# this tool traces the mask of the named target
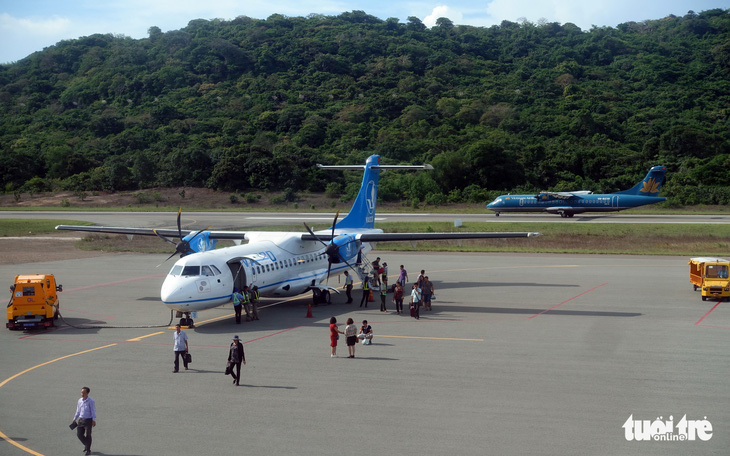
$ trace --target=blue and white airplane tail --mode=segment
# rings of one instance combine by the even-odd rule
[[[657,197],[660,190],[666,173],[666,166],[654,166],[649,171],[645,178],[632,188],[624,191],[616,192],[616,194],[623,194],[641,196],[646,196]]]
[[[380,165],[380,156],[376,155],[371,155],[367,160],[365,165],[317,165],[321,169],[334,169],[345,170],[349,169],[354,170],[364,169],[363,180],[358,194],[348,215],[337,223],[335,228],[340,229],[370,229],[374,228],[376,206],[380,171],[390,169],[405,169],[412,170],[433,169],[432,165]]]

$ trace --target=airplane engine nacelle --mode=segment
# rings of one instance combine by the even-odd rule
[[[207,251],[215,249],[218,241],[214,239],[210,239],[210,233],[207,231],[205,231],[185,236],[182,241],[188,241],[190,247],[194,252],[198,252]]]
[[[338,263],[345,261],[348,261],[357,256],[361,246],[361,242],[357,240],[356,235],[345,234],[338,236],[331,241],[337,246],[337,254],[333,262]]]

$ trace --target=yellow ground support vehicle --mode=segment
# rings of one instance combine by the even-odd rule
[[[7,307],[7,320],[6,327],[12,330],[35,328],[39,327],[46,328],[54,326],[54,320],[59,317],[59,302],[57,292],[62,292],[62,285],[57,285],[54,276],[50,274],[37,274],[35,275],[20,275],[16,276],[14,284],[10,287],[11,297]]]
[[[690,273],[690,281],[694,286],[695,291],[699,288],[701,291],[703,301],[710,299],[716,299],[720,300],[726,298],[730,299],[730,281],[729,277],[730,265],[730,261],[722,258],[706,257],[698,257],[689,259]]]

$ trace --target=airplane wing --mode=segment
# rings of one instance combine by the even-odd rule
[[[81,231],[99,233],[105,233],[130,235],[155,236],[160,235],[175,238],[179,238],[179,231],[172,229],[133,228],[125,227],[84,226],[62,225],[58,225],[55,230]],[[245,239],[245,232],[237,231],[208,231],[210,239],[221,240],[241,240]],[[199,232],[198,230],[182,230],[183,237]]]
[[[530,232],[485,232],[481,233],[469,232],[467,233],[366,233],[354,234],[355,239],[366,242],[405,241],[428,240],[469,239],[504,238],[518,238],[538,236],[542,233]],[[179,238],[178,230],[168,229],[92,226],[58,225],[57,230],[79,231],[97,233],[121,234],[131,236],[135,235],[148,236],[155,236],[160,235],[175,238]],[[239,231],[207,231],[210,239],[221,240],[245,240],[245,232]],[[319,234],[315,236],[304,232],[301,236],[302,241],[330,241],[335,237],[330,234]],[[199,232],[197,230],[182,230],[183,237]]]

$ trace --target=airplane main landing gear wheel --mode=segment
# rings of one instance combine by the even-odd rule
[[[327,290],[313,289],[313,300],[314,304],[331,304],[331,293]]]

